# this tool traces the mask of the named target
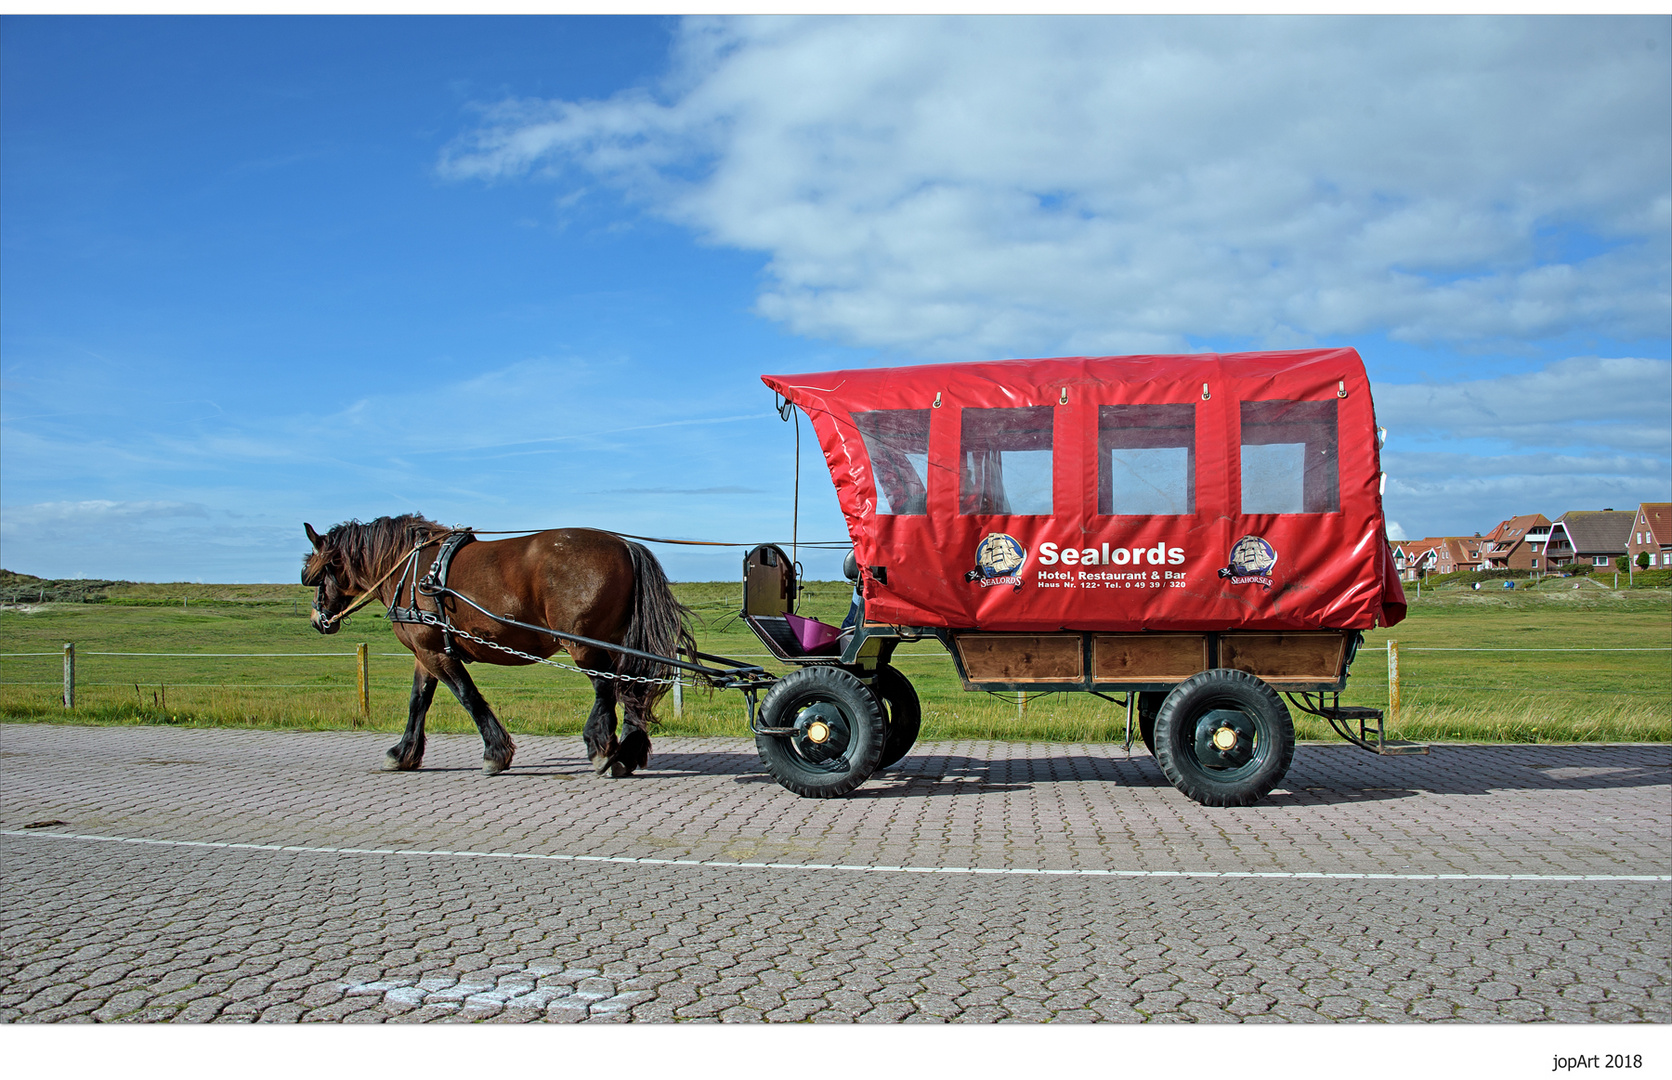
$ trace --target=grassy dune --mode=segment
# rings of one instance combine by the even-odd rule
[[[307,625],[309,590],[289,585],[112,585],[103,589],[103,602],[28,604],[0,609],[0,653],[44,653],[0,658],[0,720],[319,728],[368,727],[356,713],[354,643],[368,642],[372,656],[372,727],[395,732],[403,723],[413,664],[384,620],[362,612],[337,637],[322,638]],[[1389,733],[1424,741],[1672,741],[1672,640],[1672,594],[1665,590],[1614,590],[1589,585],[1522,592],[1429,589],[1402,625],[1368,635],[1343,702],[1387,706],[1386,641],[1399,644],[1403,709]],[[1016,697],[964,693],[949,659],[937,644],[921,643],[901,648],[895,662],[916,685],[925,709],[924,738],[982,737],[1060,741],[1117,740],[1124,736],[1124,711],[1086,694],[1033,696],[1019,709]],[[591,689],[580,675],[548,668],[473,666],[473,676],[513,732],[578,733],[590,703]],[[730,582],[678,584],[676,590],[701,619],[699,642],[703,650],[777,666],[734,615],[739,587]],[[665,733],[746,734],[741,695],[686,689],[684,715],[675,719],[671,699],[662,707]],[[802,612],[839,623],[849,596],[843,583],[811,583]],[[78,707],[71,715],[59,705],[63,643],[77,645]],[[432,731],[475,730],[461,708],[442,690],[431,713]],[[1296,713],[1300,738],[1334,738],[1325,725]],[[1651,652],[1426,651],[1654,648]],[[217,653],[326,654],[219,658]],[[191,654],[175,657],[100,655],[160,652]]]

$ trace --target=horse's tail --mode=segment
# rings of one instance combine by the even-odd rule
[[[675,598],[663,569],[653,554],[641,544],[625,540],[634,569],[635,591],[633,613],[623,641],[625,646],[664,657],[677,657],[682,653],[694,653],[696,647],[689,625],[690,611]],[[653,708],[668,691],[668,684],[631,681],[630,677],[621,681],[617,688],[618,697],[629,710],[655,723]],[[677,675],[677,669],[637,656],[618,654],[617,675],[657,679]]]

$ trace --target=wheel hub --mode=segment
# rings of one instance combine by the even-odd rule
[[[849,726],[839,707],[829,702],[815,702],[804,707],[797,713],[794,725],[797,734],[791,739],[791,744],[798,756],[811,763],[822,763],[837,759],[845,752],[849,734]]]
[[[1237,769],[1253,759],[1255,748],[1255,726],[1252,718],[1236,709],[1214,709],[1204,714],[1197,722],[1194,741],[1195,756],[1202,766],[1213,769]]]

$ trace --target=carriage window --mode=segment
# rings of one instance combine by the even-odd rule
[[[1107,405],[1098,407],[1098,460],[1099,480],[1098,513],[1104,515],[1178,515],[1194,513],[1195,459],[1195,407],[1190,404],[1164,404],[1156,405]]]
[[[961,417],[960,514],[1045,515],[1052,513],[1052,433],[1055,410],[1048,407],[964,409]]]
[[[1339,490],[1337,416],[1335,401],[1309,402],[1265,401],[1241,403],[1241,470],[1242,514],[1330,513],[1340,509]]]
[[[877,493],[877,513],[881,515],[921,515],[926,513],[926,483],[930,409],[914,410],[877,410],[853,414],[853,419],[861,434],[870,460]]]

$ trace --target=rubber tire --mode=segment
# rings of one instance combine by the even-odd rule
[[[891,766],[901,760],[912,748],[921,730],[921,706],[917,693],[910,682],[901,672],[889,665],[880,665],[871,684],[871,689],[884,707],[886,722],[886,734],[882,754],[876,768],[880,770]]]
[[[839,668],[821,666],[803,668],[784,677],[773,686],[759,711],[763,727],[793,727],[803,710],[819,705],[833,706],[849,730],[833,739],[836,756],[827,761],[810,761],[798,747],[808,751],[821,749],[798,743],[798,737],[762,735],[756,737],[757,750],[765,769],[782,787],[805,798],[841,797],[865,782],[878,767],[886,737],[886,726],[877,696],[856,676]]]
[[[1155,742],[1155,728],[1156,718],[1167,695],[1162,692],[1140,692],[1138,696],[1137,710],[1139,733],[1142,741],[1153,757],[1156,753]]]
[[[1283,700],[1259,678],[1235,669],[1211,669],[1178,685],[1166,698],[1155,721],[1155,755],[1160,768],[1177,789],[1201,805],[1213,807],[1241,807],[1256,803],[1280,783],[1292,762],[1295,745],[1293,721]],[[1254,750],[1250,761],[1233,769],[1213,768],[1199,760],[1195,747],[1198,721],[1214,710],[1238,711],[1252,723]]]

